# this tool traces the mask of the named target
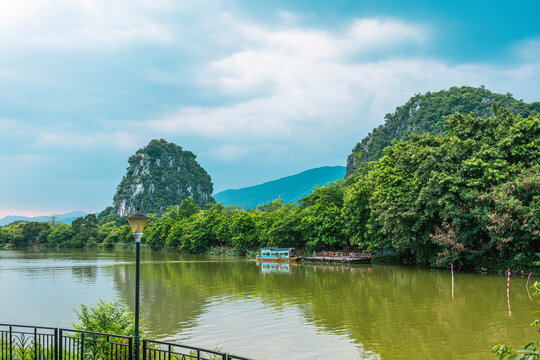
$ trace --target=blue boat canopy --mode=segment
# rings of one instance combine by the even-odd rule
[[[296,256],[295,249],[296,248],[287,248],[269,247],[265,247],[260,249],[260,257],[263,259],[288,259]]]

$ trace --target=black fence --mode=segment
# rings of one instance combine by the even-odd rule
[[[147,340],[143,340],[143,356],[144,360],[253,360],[248,358],[238,356],[214,350],[211,350],[184,345],[158,341]]]
[[[0,324],[0,360],[133,360],[133,337],[125,336],[69,329],[6,324]],[[166,342],[147,340],[142,340],[141,360],[253,360],[248,358],[238,356],[219,351]]]

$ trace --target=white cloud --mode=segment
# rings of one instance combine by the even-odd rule
[[[310,139],[322,135],[327,136],[350,124],[352,115],[359,112],[366,103],[365,96],[371,97],[376,88],[377,82],[384,79],[369,79],[386,64],[355,64],[345,61],[347,57],[355,52],[401,45],[405,43],[420,43],[425,41],[422,28],[397,21],[386,21],[375,19],[358,19],[340,35],[321,30],[307,29],[271,30],[250,24],[229,22],[239,43],[249,44],[248,49],[235,52],[220,59],[209,62],[199,70],[201,85],[219,90],[225,94],[255,95],[253,99],[226,106],[205,108],[201,107],[186,107],[169,116],[148,122],[151,128],[167,132],[194,134],[207,137],[236,139],[258,137],[268,139]]]
[[[173,2],[163,1],[153,1],[151,7],[147,1],[140,0],[126,1],[80,0],[20,0],[0,3],[0,38],[4,46],[8,45],[14,48],[38,48],[97,49],[101,51],[134,42],[141,43],[147,42],[168,44],[172,42],[174,37],[172,28],[161,24],[158,20],[163,15],[174,8]]]
[[[344,32],[336,34],[325,30],[296,28],[284,30],[272,30],[249,24],[238,24],[238,32],[244,37],[243,41],[251,43],[256,49],[269,49],[298,58],[313,60],[336,59],[343,59],[343,57],[360,54],[364,55],[387,49],[391,49],[406,44],[423,44],[427,39],[426,34],[428,30],[425,26],[414,25],[395,20],[367,19],[356,19]]]
[[[537,78],[539,65],[535,63],[510,66],[500,66],[481,64],[448,65],[441,61],[417,57],[405,57],[398,60],[351,60],[351,55],[383,50],[390,52],[404,45],[416,44],[420,46],[428,41],[425,27],[392,20],[358,19],[339,34],[321,30],[297,28],[286,30],[274,30],[241,22],[229,33],[241,34],[237,42],[247,45],[221,58],[207,62],[198,71],[200,84],[210,91],[230,95],[243,95],[249,99],[222,106],[194,107],[182,107],[173,114],[149,121],[146,125],[148,129],[174,134],[185,134],[240,144],[253,149],[258,146],[254,140],[270,143],[294,142],[308,151],[320,143],[319,151],[340,141],[349,149],[372,129],[383,121],[384,114],[392,111],[414,94],[465,85],[478,86],[483,84],[494,91],[505,92],[521,88],[533,78]]]

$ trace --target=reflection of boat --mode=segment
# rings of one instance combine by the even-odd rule
[[[268,247],[264,247],[266,248],[261,248],[260,253],[257,257],[257,261],[274,262],[290,262],[297,261],[301,259],[301,257],[296,255],[296,252],[294,248],[286,248]]]
[[[270,262],[264,262],[260,264],[261,271],[266,274],[271,273],[290,273],[290,267],[288,263]]]

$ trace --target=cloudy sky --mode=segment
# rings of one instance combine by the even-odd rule
[[[212,175],[215,191],[248,186],[324,165],[345,165],[348,153],[389,112],[415,94],[463,85],[486,86],[489,90],[511,94],[526,101],[540,101],[540,4],[536,1],[438,1],[410,0],[386,1],[339,0],[328,1],[178,0],[19,0],[0,2],[0,217],[9,214],[28,215],[47,214],[72,210],[99,211],[109,205],[128,164],[126,158],[154,138],[165,138],[195,153],[199,162]]]

